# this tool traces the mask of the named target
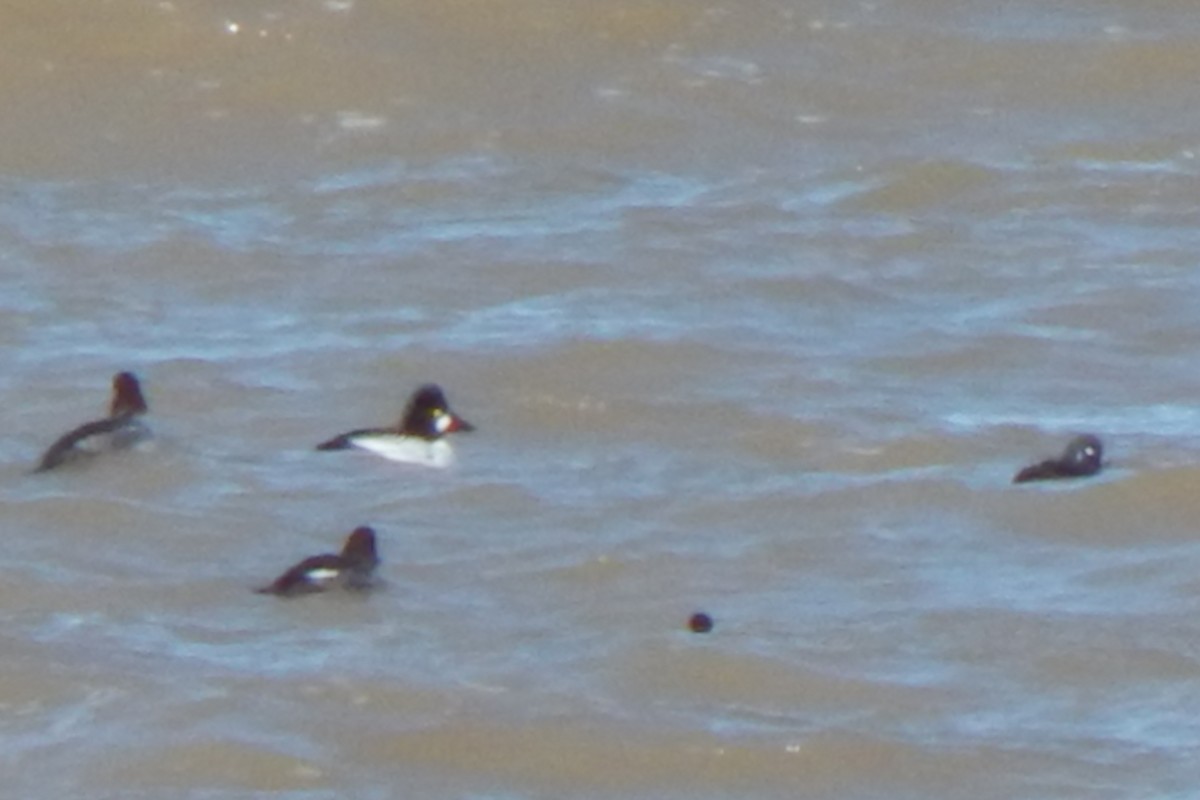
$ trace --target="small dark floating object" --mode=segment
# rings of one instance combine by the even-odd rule
[[[1078,436],[1070,441],[1062,455],[1055,459],[1049,459],[1022,469],[1013,478],[1013,484],[1043,480],[1085,477],[1097,474],[1102,469],[1103,446],[1099,438],[1093,435],[1088,434]]]
[[[290,568],[270,585],[254,590],[259,593],[290,597],[321,592],[336,588],[359,591],[369,589],[372,583],[372,574],[379,563],[374,529],[362,525],[349,534],[340,554],[325,553],[307,558]]]
[[[713,629],[714,623],[712,617],[705,613],[701,612],[697,612],[690,617],[688,621],[688,627],[691,632],[696,633],[708,633]]]
[[[43,454],[34,472],[42,472],[50,470],[86,455],[94,455],[106,449],[121,449],[130,447],[149,436],[149,430],[138,418],[149,410],[137,378],[132,372],[120,372],[113,377],[111,398],[108,417],[82,424],[59,438]]]

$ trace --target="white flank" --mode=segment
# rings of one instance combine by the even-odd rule
[[[340,570],[331,568],[320,568],[311,570],[306,573],[306,578],[311,581],[318,582],[322,582],[335,579],[340,575]]]
[[[354,446],[374,453],[390,460],[441,468],[449,467],[454,461],[454,454],[448,443],[442,440],[437,440],[432,442],[416,437],[378,435],[353,438]]]

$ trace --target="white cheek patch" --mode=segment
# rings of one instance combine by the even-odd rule
[[[444,412],[438,412],[435,422],[435,427],[438,432],[444,434],[451,427],[453,420],[451,416]]]
[[[1090,458],[1096,455],[1095,449],[1089,446],[1083,450],[1084,455]]]

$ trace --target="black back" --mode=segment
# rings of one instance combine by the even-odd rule
[[[1041,480],[1085,477],[1097,474],[1103,466],[1103,445],[1099,438],[1090,434],[1085,434],[1076,437],[1070,441],[1060,457],[1053,459],[1049,459],[1024,468],[1014,476],[1013,483],[1021,483]]]

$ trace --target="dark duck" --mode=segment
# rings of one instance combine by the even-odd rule
[[[1099,438],[1093,435],[1088,434],[1078,436],[1071,440],[1058,458],[1048,459],[1022,469],[1013,477],[1013,483],[1020,483],[1044,480],[1086,477],[1097,474],[1102,469],[1103,446]]]
[[[338,589],[362,591],[371,588],[373,573],[379,563],[374,529],[362,525],[349,534],[340,553],[325,553],[306,558],[288,569],[269,585],[256,589],[258,593],[292,597]]]
[[[140,418],[149,410],[137,378],[132,372],[120,372],[112,379],[112,396],[107,417],[82,424],[61,436],[44,452],[34,472],[47,471],[89,455],[94,455],[107,450],[128,448],[149,436],[150,432]]]

